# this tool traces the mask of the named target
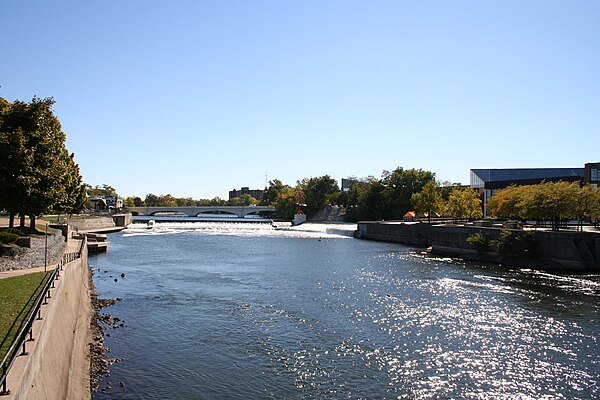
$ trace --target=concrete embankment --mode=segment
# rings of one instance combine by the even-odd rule
[[[541,230],[534,232],[536,240],[535,251],[537,258],[533,259],[522,259],[502,255],[492,252],[478,252],[468,243],[467,238],[475,234],[483,234],[490,240],[498,240],[502,227],[487,227],[468,225],[413,223],[391,222],[377,222],[358,222],[358,228],[357,237],[370,240],[400,243],[420,247],[426,247],[431,246],[432,253],[459,257],[467,259],[532,268],[539,268],[551,270],[570,270],[594,272],[600,272],[600,233],[595,232],[574,232],[570,231],[556,232]],[[517,236],[524,233],[522,229],[507,229]]]
[[[29,355],[18,358],[9,375],[9,386],[11,393],[6,399],[90,399],[90,361],[89,348],[91,341],[90,323],[93,313],[90,298],[90,271],[88,265],[87,250],[84,245],[81,258],[65,265],[47,306],[42,307],[42,320],[34,324],[33,334],[35,341],[27,343]]]
[[[68,220],[68,224],[77,231],[81,233],[106,233],[118,231],[124,229],[131,221],[131,214],[120,214],[122,215],[76,219]]]

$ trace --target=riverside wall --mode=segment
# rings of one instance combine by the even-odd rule
[[[58,285],[42,314],[43,320],[35,339],[35,347],[31,350],[19,384],[11,395],[15,399],[41,400],[46,399],[90,399],[90,365],[89,346],[91,342],[90,324],[93,313],[90,298],[89,282],[91,273],[88,266],[87,249],[84,248],[80,259],[65,265],[59,279]]]
[[[363,239],[400,243],[420,247],[431,246],[431,253],[459,257],[471,260],[550,270],[572,270],[584,272],[600,272],[600,233],[588,232],[567,232],[535,231],[536,239],[536,251],[539,257],[532,260],[503,256],[496,253],[488,252],[483,253],[475,251],[467,241],[468,236],[478,233],[483,233],[491,240],[497,239],[502,229],[498,227],[486,227],[470,225],[458,225],[450,224],[432,225],[424,223],[382,222],[358,222],[357,237]],[[508,229],[516,234],[523,233],[518,229]]]

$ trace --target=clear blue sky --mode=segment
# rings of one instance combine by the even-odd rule
[[[440,180],[468,183],[470,168],[583,166],[585,162],[600,161],[600,0],[488,1],[231,1],[161,0],[45,1],[1,0],[0,5],[0,96],[10,101],[53,96],[56,101],[55,110],[67,135],[67,148],[75,153],[85,181],[93,185],[108,183],[124,195],[168,194],[197,198],[226,197],[229,190],[243,186],[262,189],[266,175],[292,185],[301,178],[328,174],[334,178],[376,176],[397,166],[432,170]]]

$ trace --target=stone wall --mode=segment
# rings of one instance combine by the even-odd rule
[[[326,206],[317,212],[314,216],[309,219],[309,221],[314,222],[344,222],[344,216],[346,212],[346,208],[339,206]]]
[[[31,246],[28,248],[18,248],[15,250],[16,254],[12,257],[4,256],[0,258],[0,272],[4,271],[26,269],[37,267],[43,267],[45,261],[44,250],[46,246],[46,237],[31,237]],[[47,260],[48,265],[56,264],[62,256],[63,250],[66,244],[63,236],[60,230],[54,230],[48,234],[47,243],[48,247]]]

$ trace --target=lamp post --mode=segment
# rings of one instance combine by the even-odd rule
[[[44,263],[44,271],[46,274],[47,268],[47,256],[48,238],[48,224],[46,221],[45,232],[45,244]]]

